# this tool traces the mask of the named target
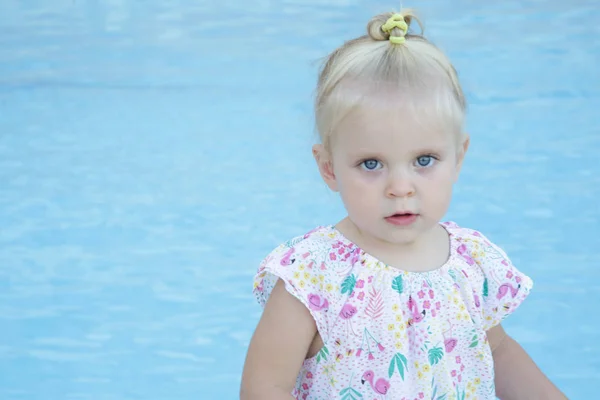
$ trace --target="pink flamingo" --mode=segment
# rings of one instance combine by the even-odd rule
[[[319,295],[315,294],[309,294],[308,297],[309,308],[316,311],[327,310],[329,306],[328,300],[323,297],[322,299]]]
[[[410,310],[412,315],[408,322],[409,326],[415,323],[417,323],[421,322],[424,318],[426,314],[425,310],[419,312],[418,306],[416,302],[412,297],[413,296],[409,296],[408,305],[409,310]]]
[[[372,389],[375,393],[385,397],[386,394],[390,387],[390,383],[386,379],[382,378],[377,379],[374,384],[374,371],[369,370],[364,373],[360,382],[364,385],[365,382],[369,382]]]
[[[468,254],[468,250],[466,245],[465,244],[461,244],[457,249],[458,254],[462,256],[462,257],[469,265],[473,265],[476,263],[475,262],[472,257]]]
[[[505,283],[501,283],[496,274],[496,271],[491,270],[492,276],[496,282],[499,286],[498,291],[496,295],[497,299],[501,299],[506,296],[509,290],[512,298],[515,298],[521,286],[519,283],[516,287],[511,284],[507,282]],[[503,260],[503,264],[507,265],[506,260]]]
[[[457,344],[457,339],[451,337],[447,338],[446,336],[446,332],[450,332],[450,335],[452,335],[453,325],[448,318],[448,323],[450,324],[450,328],[442,332],[443,338],[444,338],[444,342],[446,353],[449,353],[453,351]]]
[[[294,253],[294,250],[296,250],[292,247],[284,254],[280,262],[281,265],[284,266],[288,266],[294,263],[295,259],[291,258]]]
[[[352,331],[352,333],[356,336],[358,335],[355,331],[352,324],[351,319],[356,313],[357,311],[356,307],[349,303],[346,303],[342,308],[340,312],[340,317],[347,321],[348,328]]]

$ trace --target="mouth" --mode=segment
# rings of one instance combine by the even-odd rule
[[[405,211],[393,214],[385,218],[386,221],[394,225],[401,226],[405,226],[410,225],[415,222],[415,221],[419,215],[411,212],[403,212]]]

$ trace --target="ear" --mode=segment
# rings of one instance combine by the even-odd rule
[[[332,159],[330,152],[321,144],[315,144],[312,149],[313,156],[317,163],[319,170],[321,176],[325,182],[331,190],[337,192],[338,190],[337,181],[334,173]]]
[[[457,157],[456,171],[455,176],[455,181],[457,181],[461,171],[464,159],[469,147],[470,143],[470,137],[468,133],[464,133],[458,148]]]

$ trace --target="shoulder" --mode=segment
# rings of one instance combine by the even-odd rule
[[[319,226],[304,234],[296,236],[282,243],[267,254],[265,258],[261,261],[260,269],[269,267],[273,268],[304,269],[310,269],[317,268],[324,271],[336,268],[340,263],[355,262],[360,251],[357,247],[347,244],[341,241],[335,231],[329,226]]]
[[[452,237],[457,253],[470,264],[470,261],[475,261],[479,263],[486,262],[500,262],[504,261],[506,263],[510,262],[509,257],[499,244],[496,243],[477,229],[461,226],[454,222],[445,222],[443,225],[448,231]]]

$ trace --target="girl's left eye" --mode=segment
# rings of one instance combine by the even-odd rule
[[[424,155],[417,158],[416,162],[418,167],[428,167],[432,165],[435,161],[435,158],[432,156],[428,155]]]

